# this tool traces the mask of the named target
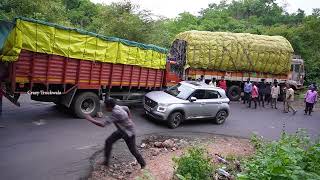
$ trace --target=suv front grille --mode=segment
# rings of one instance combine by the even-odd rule
[[[145,104],[150,107],[153,108],[157,106],[157,102],[156,102],[151,99],[147,97],[145,97]]]

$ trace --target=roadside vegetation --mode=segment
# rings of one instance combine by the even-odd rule
[[[268,141],[257,135],[253,135],[250,140],[241,138],[222,136],[201,136],[196,138],[192,137],[148,136],[143,139],[140,147],[143,155],[146,159],[148,166],[142,172],[136,162],[131,162],[132,159],[123,158],[117,159],[124,156],[121,152],[114,154],[115,159],[112,166],[106,170],[104,166],[96,164],[90,178],[91,180],[106,179],[154,180],[156,179],[171,180],[252,180],[256,179],[283,180],[293,180],[298,179],[311,180],[320,179],[320,141],[311,141],[305,130],[299,130],[293,134],[289,134],[283,131],[280,135],[279,139],[274,141]],[[98,162],[99,156],[93,162]]]
[[[156,16],[149,11],[140,8],[129,1],[124,1],[121,3],[114,3],[110,5],[100,4],[95,4],[88,0],[40,0],[36,1],[32,0],[2,0],[0,3],[0,19],[12,20],[15,16],[23,16],[52,22],[73,27],[80,28],[109,36],[114,36],[140,42],[153,44],[169,48],[174,36],[178,33],[189,30],[244,32],[267,35],[280,35],[286,37],[292,44],[296,54],[300,54],[306,63],[307,83],[315,81],[320,82],[320,21],[320,8],[315,8],[311,14],[307,15],[303,10],[299,9],[294,13],[288,13],[286,10],[286,5],[280,6],[276,0],[236,0],[230,1],[223,0],[217,4],[213,3],[208,5],[208,7],[201,10],[198,16],[193,15],[188,12],[181,13],[175,18],[170,19],[163,17]]]
[[[245,167],[244,172],[237,177],[240,179],[320,179],[320,142],[312,143],[309,138],[304,131],[300,130],[296,134],[288,135],[290,134],[283,133],[278,141],[266,142],[256,136],[253,137],[252,140],[256,148],[256,152],[253,157],[249,158],[248,160],[244,161]]]
[[[285,179],[289,180],[300,179],[304,179],[308,180],[315,179],[320,179],[320,145],[319,141],[315,142],[311,142],[305,131],[300,130],[295,134],[291,134],[283,133],[278,141],[268,142],[256,135],[252,136],[251,141],[257,151],[251,156],[247,158],[228,157],[225,159],[218,157],[218,162],[209,157],[204,149],[197,147],[192,147],[182,156],[174,159],[176,169],[175,170],[176,176],[181,180],[219,179],[238,179],[242,180],[259,179]]]

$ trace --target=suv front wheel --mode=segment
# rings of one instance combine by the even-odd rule
[[[215,121],[213,121],[217,124],[223,124],[228,116],[228,112],[225,110],[221,110],[216,114]]]
[[[181,123],[183,120],[183,114],[180,112],[175,112],[171,114],[170,115],[168,119],[168,127],[172,129],[174,129],[178,127]]]

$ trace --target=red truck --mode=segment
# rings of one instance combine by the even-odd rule
[[[10,101],[19,106],[18,101],[20,94],[30,94],[32,100],[50,102],[70,108],[79,117],[84,117],[85,114],[95,115],[99,110],[100,101],[105,93],[123,102],[128,102],[132,103],[141,102],[144,94],[149,91],[162,89],[164,87],[178,82],[177,76],[167,70],[170,63],[166,64],[166,49],[152,45],[148,45],[117,38],[107,37],[84,31],[78,29],[70,28],[37,20],[19,17],[15,19],[14,23],[2,21],[0,24],[0,32],[3,37],[0,42],[0,66],[1,90]]]
[[[203,75],[209,80],[213,77],[219,78],[224,75],[228,81],[228,95],[234,100],[239,100],[241,91],[241,82],[245,81],[247,77],[252,77],[255,81],[265,78],[270,80],[277,78],[283,80],[289,79],[291,59],[284,60],[289,69],[276,74],[263,72],[259,73],[254,71],[255,65],[251,65],[249,70],[237,68],[240,65],[234,64],[227,68],[220,66],[207,66],[210,68],[203,68],[201,62],[206,60],[206,56],[212,60],[214,53],[210,54],[211,50],[201,51],[211,46],[203,46],[199,43],[200,53],[192,56],[190,50],[192,43],[180,36],[174,41],[169,52],[163,48],[152,45],[148,45],[122,39],[104,36],[81,30],[62,26],[37,20],[19,17],[12,22],[0,21],[0,28],[0,74],[1,90],[6,98],[17,105],[20,94],[30,94],[32,99],[38,101],[53,102],[60,106],[64,106],[71,109],[78,117],[82,117],[86,114],[95,115],[100,109],[100,102],[105,94],[125,103],[140,103],[145,93],[154,90],[159,90],[187,79],[196,79]],[[215,55],[219,61],[211,64],[223,64],[225,60]],[[191,62],[200,62],[200,66],[190,66]],[[228,54],[228,48],[225,44],[226,54],[221,54],[222,58]],[[299,73],[303,62],[298,63]],[[299,74],[299,84],[301,79],[304,74]],[[193,48],[193,52],[197,53],[197,49]],[[201,57],[197,61],[196,56]],[[235,66],[236,70],[231,68]]]

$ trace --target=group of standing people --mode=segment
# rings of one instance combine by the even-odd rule
[[[257,104],[259,104],[259,106],[265,107],[265,102],[270,103],[271,97],[273,98],[272,94],[278,95],[275,91],[274,93],[273,91],[278,89],[276,88],[271,87],[269,83],[265,83],[265,81],[263,78],[259,84],[256,82],[251,83],[250,78],[248,78],[244,85],[244,89],[243,104],[245,104],[247,103],[249,108],[251,108],[252,100],[254,103],[254,108],[257,108]],[[271,101],[271,106],[273,106],[274,101]]]
[[[247,104],[250,109],[253,101],[255,110],[258,105],[263,107],[270,104],[271,108],[278,109],[278,100],[282,94],[281,100],[283,100],[283,112],[288,113],[292,111],[295,116],[297,111],[293,105],[295,91],[290,85],[286,83],[285,88],[281,89],[277,80],[274,80],[273,83],[265,82],[265,79],[261,79],[259,83],[250,81],[250,78],[248,78],[244,85],[244,89],[243,104]],[[309,114],[310,116],[313,108],[317,101],[318,96],[317,93],[317,88],[316,83],[312,83],[309,88],[305,95],[304,99],[305,103],[305,115]],[[219,87],[227,91],[227,84],[223,75],[219,81],[214,77],[209,83],[209,85],[215,87]],[[205,83],[204,75],[202,75],[198,81]],[[281,92],[282,89],[282,93]]]
[[[283,112],[286,113],[292,111],[295,116],[297,111],[293,106],[295,90],[286,83],[286,86],[282,89],[283,91],[282,93],[279,85],[277,81],[278,80],[274,80],[273,84],[264,82],[266,81],[262,78],[260,83],[255,82],[251,83],[250,78],[248,78],[244,85],[244,91],[243,104],[247,103],[249,108],[251,108],[251,102],[254,101],[254,108],[257,108],[257,104],[262,105],[262,107],[265,107],[265,101],[268,105],[271,101],[271,108],[278,109],[277,104],[279,96],[282,94],[283,104]],[[314,106],[317,102],[318,97],[317,92],[317,88],[316,83],[312,83],[309,87],[309,89],[306,93],[304,97],[305,105],[305,115],[311,115]]]
[[[288,84],[282,89],[284,93],[281,93],[281,89],[276,79],[272,84],[268,82],[266,84],[264,79],[261,79],[261,82],[257,83],[258,82],[251,82],[249,77],[244,85],[244,91],[243,104],[247,103],[249,108],[251,108],[252,100],[254,103],[254,108],[257,108],[257,104],[259,104],[259,106],[265,107],[265,103],[270,104],[271,104],[271,108],[278,109],[277,104],[279,96],[282,94],[283,104],[283,112],[286,113],[292,111],[294,115],[295,115],[297,111],[294,107],[293,105],[294,99],[294,89]],[[313,90],[312,92],[311,90],[307,92],[306,97],[313,95]],[[308,104],[307,104],[305,109],[309,108],[308,111],[314,105]],[[309,99],[308,97],[308,101],[310,101]]]

